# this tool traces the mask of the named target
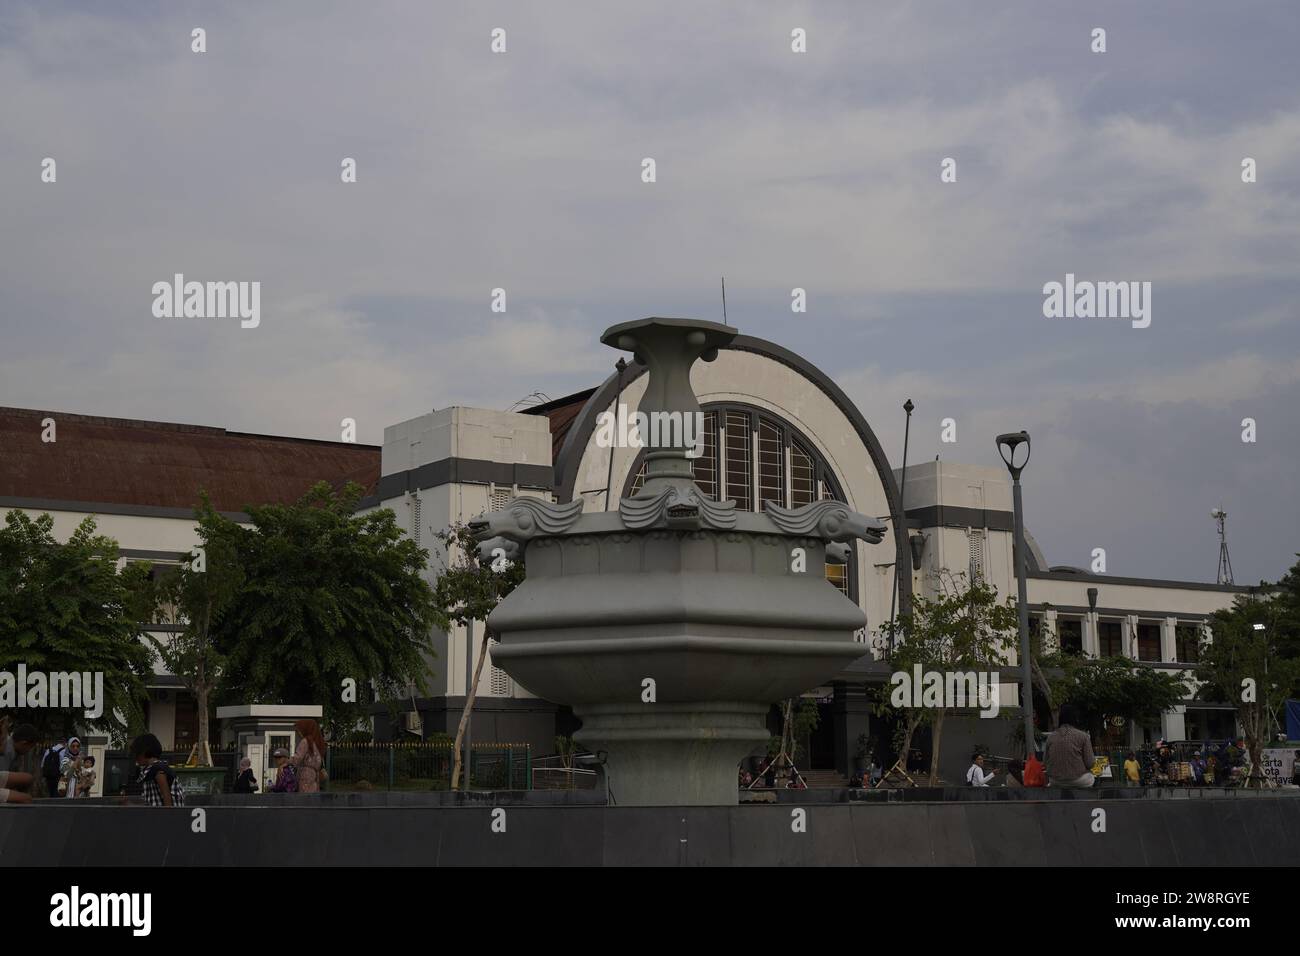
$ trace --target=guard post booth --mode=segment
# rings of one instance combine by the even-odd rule
[[[293,728],[297,721],[306,718],[320,721],[324,709],[319,705],[296,705],[253,704],[217,707],[216,714],[223,726],[222,741],[235,743],[238,756],[249,758],[258,782],[260,793],[265,793],[274,782],[276,775],[271,756],[275,749],[282,748],[292,755],[299,741]]]

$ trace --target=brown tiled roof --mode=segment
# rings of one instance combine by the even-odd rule
[[[350,479],[372,492],[379,479],[381,448],[374,446],[238,433],[218,428],[0,407],[0,499],[13,498],[193,509],[200,490],[207,490],[218,510],[236,513],[251,505],[291,502],[301,497],[312,484],[323,479],[338,488]],[[56,420],[56,442],[43,443],[41,421],[48,417]]]
[[[552,463],[559,465],[559,454],[569,430],[590,397],[597,389],[592,388],[522,410],[524,414],[544,415],[549,419],[552,442]]]

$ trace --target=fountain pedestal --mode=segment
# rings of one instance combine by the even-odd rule
[[[612,795],[620,805],[728,805],[737,803],[737,763],[770,738],[764,720],[771,704],[813,688],[865,653],[853,635],[867,623],[861,610],[824,579],[827,545],[859,538],[879,542],[885,527],[837,502],[817,502],[799,509],[769,508],[761,514],[738,513],[733,502],[712,501],[693,482],[685,447],[667,441],[647,451],[647,477],[640,494],[620,501],[618,511],[583,515],[580,502],[560,506],[525,498],[472,523],[485,551],[508,542],[526,561],[525,581],[488,617],[501,642],[493,648],[493,661],[533,694],[571,706],[583,723],[576,739],[605,758]],[[716,323],[650,319],[612,327],[602,341],[634,352],[651,376],[640,411],[692,413],[700,411],[689,385],[689,368],[696,359],[711,360],[736,331]]]

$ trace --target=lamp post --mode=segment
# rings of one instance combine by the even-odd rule
[[[915,407],[910,398],[905,401],[903,408],[906,414],[905,425],[905,436],[900,487],[900,496],[898,521],[901,522],[905,538],[910,543],[910,532],[906,517],[904,500],[905,496],[907,458],[910,433],[910,418]],[[892,652],[894,641],[894,631],[895,613],[901,585],[898,573],[900,557],[896,549],[894,568],[894,586],[891,598],[889,645]],[[911,587],[911,580],[909,576],[908,586]]]
[[[1000,454],[1011,475],[1013,483],[1015,558],[1018,592],[1018,609],[1021,667],[1021,694],[1024,723],[1026,757],[1032,756],[1036,750],[1033,729],[1033,707],[1030,646],[1029,639],[1026,570],[1027,565],[1020,475],[1028,461],[1031,450],[1029,433],[1023,431],[998,435],[996,441]],[[1017,465],[1015,461],[1016,450],[1021,444],[1027,449],[1024,460]]]

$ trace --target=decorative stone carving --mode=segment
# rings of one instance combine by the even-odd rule
[[[554,504],[538,498],[526,497],[515,497],[503,510],[482,515],[467,524],[477,540],[482,542],[498,536],[523,545],[535,537],[563,534],[577,521],[584,507],[584,499],[580,498],[570,503]]]
[[[624,526],[633,531],[659,527],[686,530],[698,530],[702,528],[727,529],[736,526],[735,501],[716,502],[706,496],[694,485],[683,488],[671,485],[659,489],[658,493],[644,494],[620,500],[619,511]]]
[[[764,502],[764,511],[779,529],[788,534],[811,534],[830,542],[848,542],[854,539],[861,539],[872,544],[879,543],[888,529],[882,521],[850,510],[846,504],[831,500],[822,500],[794,509],[788,509],[768,502]]]

